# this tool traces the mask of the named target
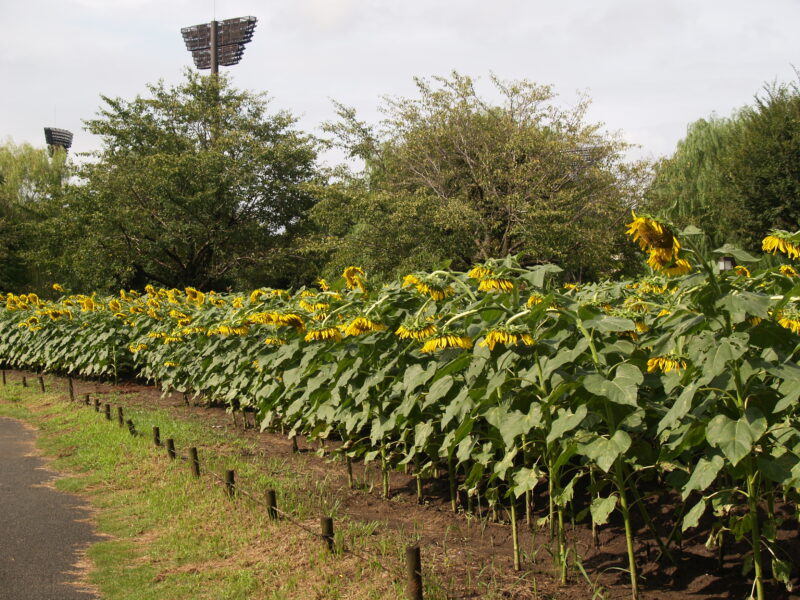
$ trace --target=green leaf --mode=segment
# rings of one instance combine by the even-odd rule
[[[607,473],[619,456],[627,451],[631,444],[631,437],[624,431],[618,429],[611,438],[599,437],[592,442],[582,446],[579,450],[581,454],[594,461],[600,469]]]
[[[592,374],[585,377],[583,382],[584,386],[590,393],[607,398],[613,402],[624,405],[637,406],[637,399],[638,387],[643,381],[643,375],[637,367],[629,364],[622,364],[617,368],[614,380],[610,381],[599,375]]]
[[[602,525],[607,523],[609,516],[616,506],[618,499],[616,495],[612,495],[606,498],[596,498],[591,502],[590,510],[593,522],[598,525]]]
[[[533,490],[537,484],[541,481],[543,474],[537,467],[531,468],[522,467],[515,473],[513,478],[514,484],[513,492],[517,498],[524,494],[525,492]]]
[[[697,503],[684,515],[682,526],[682,531],[685,531],[690,528],[696,527],[698,524],[700,519],[704,513],[706,508],[706,501],[702,499]]]
[[[711,485],[724,465],[724,461],[721,456],[715,455],[710,459],[700,458],[688,481],[683,488],[681,497],[685,500],[694,489],[702,492]]]
[[[617,332],[634,331],[636,328],[635,323],[631,319],[616,317],[612,317],[603,315],[590,320],[584,321],[584,325],[588,328],[604,332]]]
[[[548,444],[557,439],[561,438],[563,434],[579,426],[586,416],[588,409],[586,405],[581,405],[574,412],[564,409],[558,409],[558,418],[553,421],[551,425],[550,431],[547,436],[546,441]]]
[[[722,247],[713,250],[713,253],[723,256],[731,256],[739,263],[754,263],[759,261],[760,259],[753,256],[747,252],[736,247],[729,243],[725,243]]]
[[[660,434],[667,429],[671,428],[675,425],[680,423],[681,419],[692,409],[692,402],[698,387],[696,384],[691,384],[682,391],[678,398],[666,414],[661,420],[658,425],[657,433]]]
[[[767,428],[767,422],[758,409],[750,407],[742,418],[735,421],[724,415],[718,415],[709,422],[706,432],[706,439],[713,447],[719,447],[734,466],[750,453],[754,444],[763,434]]]

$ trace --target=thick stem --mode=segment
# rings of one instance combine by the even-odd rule
[[[561,584],[566,584],[567,578],[567,567],[566,544],[566,537],[564,525],[564,510],[562,506],[557,506],[558,524],[558,543],[559,551],[560,573]]]
[[[526,526],[530,529],[532,525],[532,493],[529,489],[528,491],[526,491],[524,496],[525,500],[526,522]]]
[[[448,462],[448,469],[449,485],[451,508],[453,512],[457,511],[456,477],[455,470],[455,465],[452,456],[450,456]]]
[[[416,488],[417,500],[418,504],[423,504],[423,496],[422,483],[420,463],[419,457],[415,455],[415,468],[414,468],[416,483]]]
[[[753,554],[753,560],[755,575],[755,583],[757,600],[764,600],[763,574],[761,560],[761,546],[760,525],[758,515],[758,497],[755,479],[756,475],[749,475],[747,479],[748,496],[749,510],[751,518],[752,527],[751,532],[752,533],[751,542]]]
[[[625,530],[626,543],[629,565],[631,585],[631,596],[632,600],[639,600],[638,574],[635,559],[632,525],[631,524],[630,515],[624,485],[618,464],[616,470],[616,480],[620,502],[620,508],[624,522]]]
[[[354,489],[355,486],[354,481],[352,465],[352,461],[350,457],[346,455],[346,462],[348,482],[349,489]]]
[[[512,495],[510,502],[510,513],[512,532],[513,556],[514,570],[518,571],[521,569],[520,552],[516,511],[516,500]]]

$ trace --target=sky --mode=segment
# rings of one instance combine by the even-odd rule
[[[714,114],[726,116],[754,99],[766,83],[798,81],[793,65],[800,67],[799,0],[462,0],[0,0],[3,34],[0,38],[0,140],[44,146],[43,126],[63,127],[74,132],[73,153],[97,150],[101,141],[83,130],[83,120],[93,118],[102,104],[101,95],[128,99],[147,94],[147,84],[163,79],[168,84],[178,83],[192,62],[180,35],[180,27],[247,15],[258,17],[255,34],[238,66],[220,69],[231,74],[234,86],[270,95],[272,109],[287,109],[299,118],[299,128],[320,135],[319,125],[335,117],[331,99],[356,108],[361,120],[378,121],[381,97],[415,95],[414,77],[446,75],[455,70],[478,79],[478,89],[491,93],[488,79],[491,72],[504,80],[525,79],[553,86],[563,107],[573,106],[582,92],[593,100],[587,117],[636,146],[633,157],[654,158],[672,153],[692,121]]]

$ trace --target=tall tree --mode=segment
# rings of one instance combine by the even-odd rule
[[[305,213],[315,202],[305,186],[316,178],[317,142],[295,128],[295,119],[287,112],[268,113],[264,96],[234,89],[224,76],[203,77],[187,70],[186,80],[171,88],[160,82],[148,87],[150,95],[129,101],[103,96],[104,105],[96,118],[85,122],[88,130],[102,138],[102,147],[80,171],[82,184],[74,189],[69,212],[81,220],[73,268],[87,284],[109,286],[121,283],[136,285],[153,282],[168,286],[222,287],[244,283],[253,266],[264,261],[285,265],[282,258]],[[266,280],[252,283],[273,284],[291,278],[291,272],[261,271]]]
[[[403,267],[450,258],[458,268],[488,258],[522,253],[528,263],[557,263],[579,279],[628,268],[622,231],[639,188],[641,169],[622,160],[625,145],[586,120],[586,99],[570,110],[557,107],[552,89],[526,81],[504,82],[492,76],[496,100],[486,100],[476,91],[473,79],[454,72],[449,78],[416,79],[418,97],[389,99],[381,106],[386,118],[376,127],[359,121],[353,109],[338,105],[340,120],[327,128],[352,157],[363,159],[365,167],[354,186],[352,178],[314,208],[311,215],[328,235],[315,238],[312,245],[319,250],[328,241],[332,264],[340,266],[356,246],[362,250],[362,261],[384,272],[394,264]]]
[[[30,255],[40,250],[39,244],[47,242],[37,235],[41,225],[51,213],[53,204],[61,195],[63,185],[69,175],[69,166],[66,153],[62,150],[55,150],[51,155],[47,150],[34,147],[28,144],[16,145],[10,141],[0,146],[0,290],[14,290],[29,289],[40,291],[45,288],[47,275]]]

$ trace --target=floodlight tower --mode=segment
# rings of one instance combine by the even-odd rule
[[[73,133],[64,129],[45,127],[44,130],[46,141],[50,151],[51,157],[57,148],[62,148],[66,153],[72,145]]]
[[[244,53],[245,45],[251,41],[257,20],[255,16],[247,16],[224,20],[220,22],[215,20],[209,23],[182,28],[181,32],[187,48],[192,54],[196,68],[201,70],[210,68],[212,74],[217,74],[219,66],[231,66],[239,63]]]

